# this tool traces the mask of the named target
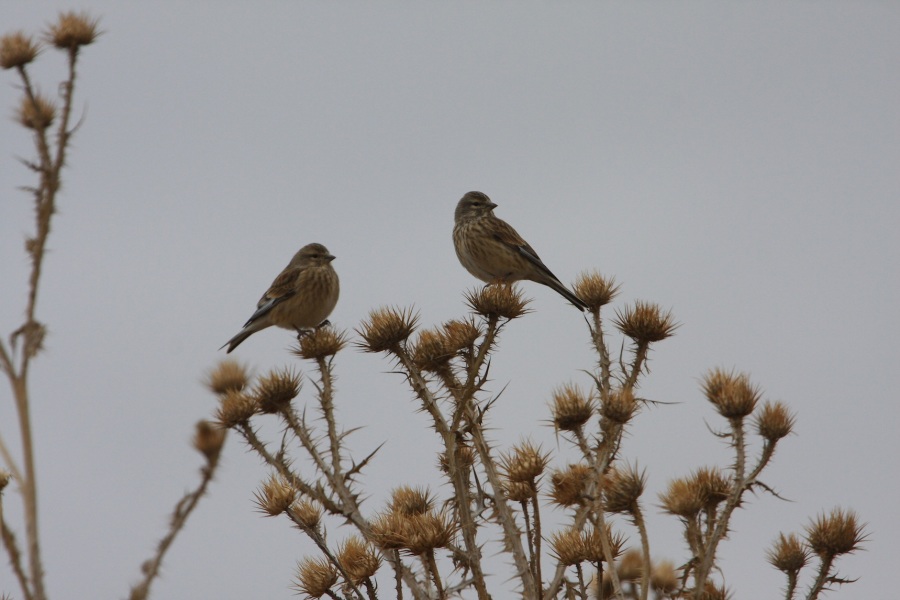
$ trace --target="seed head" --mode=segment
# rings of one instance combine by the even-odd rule
[[[408,516],[423,514],[433,510],[434,504],[434,498],[431,494],[428,488],[414,488],[406,486],[401,486],[393,490],[391,503],[389,508],[392,513]]]
[[[467,303],[474,312],[488,318],[501,318],[511,320],[520,317],[529,312],[526,308],[530,301],[524,297],[518,286],[498,284],[500,285],[491,285],[466,292],[465,297]]]
[[[628,549],[622,556],[616,566],[617,574],[621,580],[632,581],[640,579],[644,570],[644,566],[643,557],[640,551],[636,549]]]
[[[292,516],[298,523],[307,529],[315,530],[321,521],[323,513],[323,509],[318,503],[304,499],[299,499],[289,509]]]
[[[434,550],[434,549],[447,547],[453,539],[454,529],[454,523],[452,517],[446,513],[435,513],[431,511],[426,513],[408,517],[408,525],[404,542],[404,547],[410,554],[418,556]]]
[[[271,475],[254,494],[256,503],[260,510],[269,516],[277,516],[288,510],[292,505],[296,496],[296,491],[289,483],[279,476]]]
[[[473,449],[471,446],[458,442],[456,446],[456,462],[459,467],[463,469],[469,469],[474,465],[475,459],[475,454]],[[439,461],[441,470],[445,472],[449,472],[450,462],[448,461],[446,453],[441,453]]]
[[[619,293],[620,286],[615,284],[614,277],[606,278],[596,271],[585,271],[580,274],[574,286],[574,293],[585,302],[589,309],[593,312],[597,311],[603,306],[611,302]]]
[[[380,566],[381,562],[373,547],[355,535],[351,535],[343,543],[337,553],[338,560],[354,585],[360,585],[366,580],[374,576]]]
[[[700,512],[704,507],[705,503],[696,485],[691,481],[683,479],[677,479],[670,482],[667,491],[659,496],[662,508],[667,512],[674,515],[685,518],[692,518]]]
[[[865,524],[859,523],[856,513],[851,510],[846,511],[840,508],[834,508],[829,515],[821,514],[816,519],[806,526],[807,541],[812,551],[821,557],[831,558],[844,554],[851,553],[860,548],[862,543],[869,536],[864,532]]]
[[[646,471],[638,471],[637,465],[623,470],[613,468],[605,476],[603,482],[603,489],[606,511],[617,513],[634,514],[638,509],[638,500],[643,493],[646,483]]]
[[[702,592],[699,596],[700,600],[728,600],[731,598],[731,594],[724,585],[717,586],[713,581],[707,581]]]
[[[706,508],[713,508],[728,498],[732,491],[732,487],[730,482],[718,468],[702,467],[694,472],[689,480],[691,486],[695,488],[696,492],[703,502]]]
[[[506,493],[507,498],[515,502],[524,502],[532,499],[537,493],[535,486],[530,482],[516,482],[507,480],[503,482],[503,486]]]
[[[420,332],[410,352],[413,361],[421,370],[439,373],[446,369],[449,362],[454,356],[455,352],[449,345],[443,331],[428,329]]]
[[[656,563],[651,570],[650,582],[653,589],[659,594],[666,596],[672,596],[674,591],[678,588],[680,579],[678,572],[671,561],[664,560]]]
[[[302,593],[313,598],[319,598],[328,593],[338,580],[338,570],[326,558],[313,558],[307,557],[298,564],[298,571],[296,587]]]
[[[21,31],[5,34],[0,39],[0,68],[5,70],[8,69],[21,67],[33,61],[40,52],[40,47],[34,42],[32,38]]]
[[[197,422],[195,436],[193,442],[195,448],[204,455],[210,464],[215,464],[217,461],[224,443],[226,435],[226,429],[217,426],[205,420]]]
[[[470,320],[452,320],[443,324],[446,345],[448,350],[455,354],[461,350],[472,347],[481,334],[479,328]]]
[[[549,461],[549,455],[542,453],[541,449],[530,442],[524,442],[513,447],[512,451],[502,456],[502,464],[508,478],[511,482],[532,483],[542,474]]]
[[[569,465],[564,471],[555,471],[551,478],[552,490],[550,495],[553,502],[564,507],[580,504],[584,499],[585,491],[593,473],[591,467],[580,463]]]
[[[338,332],[331,327],[321,327],[312,331],[301,337],[297,347],[292,350],[295,355],[308,360],[315,360],[327,358],[333,356],[345,347],[346,343],[346,335],[342,332]]]
[[[584,552],[581,533],[573,529],[568,529],[564,531],[553,533],[550,540],[551,550],[559,563],[566,566],[570,566],[578,564],[585,560]]]
[[[407,537],[408,517],[398,513],[388,512],[378,515],[372,522],[371,532],[374,542],[381,548],[385,550],[396,550],[404,548]]]
[[[795,418],[783,403],[779,402],[772,403],[766,401],[756,419],[756,426],[758,434],[770,442],[775,442],[791,433],[795,422]]]
[[[729,419],[742,419],[753,412],[761,396],[759,388],[751,384],[747,375],[742,373],[728,372],[717,368],[705,374],[703,382],[703,391],[707,398],[716,408],[721,415]]]
[[[606,560],[603,552],[603,546],[602,535],[606,535],[611,549],[612,558],[615,560],[621,553],[625,542],[624,536],[620,534],[614,534],[607,530],[602,534],[600,529],[595,528],[591,528],[583,531],[581,535],[582,553],[587,560],[593,563],[597,563]]]
[[[577,431],[587,422],[594,413],[595,407],[593,400],[577,386],[573,384],[567,384],[553,391],[553,402],[551,407],[554,425],[557,430],[570,431]]]
[[[616,316],[613,322],[621,332],[639,344],[645,345],[663,340],[671,336],[679,325],[675,322],[671,311],[664,312],[659,305],[638,300],[633,306],[627,307],[621,311],[616,310]]]
[[[219,425],[225,428],[230,428],[247,423],[252,416],[256,414],[257,406],[256,400],[241,391],[235,390],[229,390],[220,396],[220,403],[216,413],[216,420]]]
[[[254,390],[254,395],[260,411],[265,414],[271,414],[280,412],[286,409],[294,398],[299,394],[301,385],[301,376],[287,367],[279,371],[273,370],[258,380]]]
[[[629,422],[637,410],[637,402],[630,388],[626,388],[611,391],[608,397],[605,401],[601,401],[600,413],[606,419],[616,424],[623,425]]]
[[[357,331],[363,338],[364,342],[360,345],[365,351],[374,352],[392,351],[398,348],[416,329],[418,316],[413,313],[411,308],[404,309],[389,307],[383,307],[371,311],[367,321],[363,322]]]
[[[768,561],[777,569],[787,574],[796,574],[808,563],[809,557],[809,550],[801,540],[793,533],[786,536],[781,532],[772,547],[767,553]]]
[[[235,391],[240,392],[247,386],[249,378],[246,368],[235,360],[231,359],[227,359],[219,362],[217,366],[209,372],[206,383],[210,390],[217,395],[222,395],[230,391]]]
[[[97,27],[99,21],[90,17],[85,13],[66,12],[60,14],[56,23],[49,26],[46,35],[47,40],[56,47],[62,49],[73,49],[93,43],[99,34]]]
[[[33,98],[28,96],[24,96],[20,105],[18,115],[18,120],[24,127],[38,131],[47,129],[52,123],[56,114],[56,107],[52,100],[40,94],[36,94]]]

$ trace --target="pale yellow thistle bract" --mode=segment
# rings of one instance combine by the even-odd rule
[[[289,509],[294,518],[304,527],[308,529],[315,530],[320,524],[324,512],[322,507],[316,502],[301,498],[294,503]]]
[[[258,379],[253,391],[253,396],[256,400],[260,412],[269,414],[280,412],[288,407],[293,400],[299,394],[301,386],[301,378],[300,374],[288,368],[278,370],[273,370]]]
[[[613,323],[621,332],[639,344],[648,344],[664,340],[672,335],[679,325],[674,321],[674,317],[671,311],[664,311],[658,304],[637,300],[634,304],[617,311]]]
[[[624,513],[631,514],[636,512],[638,501],[644,491],[646,483],[646,474],[638,470],[637,465],[621,468],[613,468],[604,476],[602,488],[605,500],[606,510],[613,513]]]
[[[595,403],[592,398],[576,385],[569,383],[555,389],[552,395],[551,409],[554,426],[557,430],[568,431],[575,431],[581,428],[593,415],[596,409]]]
[[[758,434],[770,442],[774,442],[790,434],[793,430],[795,418],[786,406],[780,402],[766,402],[756,417],[755,421]]]
[[[566,507],[582,503],[589,482],[595,473],[588,465],[577,463],[569,465],[566,469],[555,471],[550,478],[552,486],[550,496],[553,502],[561,506]]]
[[[832,558],[858,550],[867,537],[865,531],[865,524],[861,523],[854,511],[835,508],[828,514],[820,514],[806,526],[807,542],[812,552],[822,557]]]
[[[362,540],[359,536],[351,535],[341,545],[337,553],[337,558],[343,569],[347,574],[354,585],[360,585],[366,580],[374,576],[381,565],[381,561],[372,546]]]
[[[707,398],[716,408],[723,417],[730,419],[741,419],[751,414],[755,409],[761,397],[761,391],[749,382],[749,376],[743,373],[727,372],[719,367],[708,372],[703,379],[703,391]]]
[[[466,301],[473,311],[487,318],[500,318],[511,320],[518,318],[530,312],[527,306],[531,301],[525,298],[523,293],[518,285],[494,284],[468,291],[465,295]]]
[[[279,516],[293,506],[296,496],[296,492],[291,485],[280,476],[273,474],[262,484],[258,490],[254,492],[255,501],[259,509],[268,516]]]
[[[220,395],[220,402],[215,414],[216,422],[226,428],[230,428],[245,424],[257,413],[257,404],[256,400],[242,391],[231,389]]]
[[[522,483],[533,483],[543,472],[549,462],[549,455],[529,441],[524,441],[514,446],[510,452],[504,454],[501,459],[502,465],[507,477],[511,482]]]

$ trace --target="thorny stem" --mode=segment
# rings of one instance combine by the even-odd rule
[[[748,484],[748,479],[745,479],[746,461],[746,445],[744,437],[743,419],[734,418],[730,420],[733,443],[736,454],[732,490],[718,517],[715,527],[705,544],[703,555],[695,575],[695,582],[694,597],[700,599],[708,576],[715,562],[715,556],[718,544],[726,533],[731,514],[738,505]]]
[[[638,530],[641,542],[642,556],[641,585],[641,600],[647,600],[649,592],[650,564],[650,548],[646,525],[639,505],[636,502],[632,514],[633,522]]]
[[[433,550],[429,550],[424,554],[423,558],[426,568],[429,572],[436,587],[439,599],[442,600],[446,597],[438,569],[435,559]]]
[[[533,486],[533,494],[531,498],[532,502],[532,510],[534,517],[534,540],[535,582],[538,588],[539,592],[542,592],[543,585],[541,564],[542,548],[542,540],[540,510],[538,495],[536,486]]]
[[[9,557],[11,566],[26,600],[31,600],[32,596],[30,592],[30,587],[28,583],[28,577],[23,568],[20,560],[21,554],[16,543],[15,538],[13,533],[6,524],[3,514],[2,495],[0,493],[0,536]]]
[[[197,489],[183,497],[177,504],[173,513],[169,532],[159,543],[156,555],[143,566],[144,579],[130,591],[130,600],[142,600],[148,598],[150,587],[154,579],[158,576],[160,567],[165,554],[204,494],[215,473],[217,460],[209,463],[201,469],[202,479]]]
[[[328,548],[324,538],[317,528],[307,527],[296,515],[292,509],[289,509],[285,512],[289,519],[311,539],[325,556],[338,570],[344,579],[346,583],[352,590],[357,598],[362,599],[362,595],[357,586],[353,584],[350,577],[341,563]]]
[[[819,557],[821,561],[816,579],[811,587],[807,596],[807,600],[816,600],[824,589],[829,580],[831,568],[835,556],[823,555]]]

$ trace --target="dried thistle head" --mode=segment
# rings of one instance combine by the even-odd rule
[[[585,560],[584,550],[582,542],[582,537],[580,532],[574,529],[568,529],[563,531],[552,533],[550,541],[551,551],[558,562],[563,565],[568,566],[577,565]]]
[[[297,347],[292,349],[292,353],[301,358],[311,360],[315,360],[324,359],[333,356],[343,349],[346,345],[346,336],[344,332],[339,332],[331,327],[321,327],[311,331],[305,335],[301,337]]]
[[[525,502],[530,500],[536,496],[537,492],[536,488],[531,482],[517,482],[508,480],[503,482],[503,487],[508,499],[515,502]]]
[[[700,497],[704,504],[705,508],[713,508],[727,499],[732,492],[732,486],[730,481],[725,476],[720,469],[712,467],[701,467],[694,472],[689,479],[690,485],[694,487],[698,496]]]
[[[596,312],[603,306],[610,303],[619,293],[620,286],[616,284],[613,277],[607,278],[603,276],[595,270],[593,271],[585,271],[580,274],[574,285],[574,293],[585,302],[591,312]]]
[[[229,390],[220,396],[220,403],[215,415],[217,423],[225,428],[230,428],[245,424],[256,414],[257,408],[256,400],[245,393],[237,390]]]
[[[567,384],[554,390],[551,408],[555,429],[565,431],[577,431],[587,422],[594,413],[595,407],[593,399],[579,387],[573,384]]]
[[[603,551],[603,540],[601,536],[606,535],[610,547],[613,561],[621,554],[625,541],[625,537],[621,534],[613,533],[606,528],[605,532],[593,527],[584,530],[581,535],[582,554],[584,555],[585,559],[595,564],[606,560]]]
[[[772,547],[767,553],[767,558],[770,564],[779,570],[789,575],[798,573],[808,562],[810,555],[809,550],[803,542],[799,539],[797,535],[792,533],[786,536],[781,532]]]
[[[706,397],[716,408],[721,415],[729,419],[742,419],[752,413],[760,399],[761,395],[759,388],[751,384],[748,376],[742,373],[728,372],[716,367],[703,377],[703,391]]]
[[[215,464],[217,461],[224,443],[226,435],[226,429],[217,426],[205,420],[200,420],[196,426],[196,430],[193,442],[194,447],[206,457],[208,463]]]
[[[718,585],[711,581],[706,581],[704,588],[699,596],[700,600],[729,600],[732,595],[727,589],[724,584]]]
[[[766,402],[755,419],[757,431],[761,437],[773,443],[786,436],[792,432],[794,426],[795,420],[794,416],[782,402]]]
[[[511,482],[532,483],[542,474],[549,461],[549,455],[542,452],[541,448],[527,440],[513,447],[511,451],[502,456],[502,465],[507,477]]]
[[[420,332],[410,352],[413,362],[422,370],[438,373],[444,371],[456,352],[448,345],[444,331],[429,329]]]
[[[651,586],[658,594],[666,596],[672,596],[680,584],[680,579],[679,574],[672,562],[667,560],[663,560],[654,564],[651,570],[650,581]]]
[[[643,494],[646,483],[646,472],[638,470],[637,464],[625,469],[612,468],[605,476],[603,480],[603,492],[605,500],[605,508],[608,512],[633,514],[637,512],[639,498]]]
[[[618,575],[621,580],[632,581],[640,579],[644,571],[644,566],[643,557],[640,551],[633,548],[626,551],[616,565],[616,570]]]
[[[470,320],[452,320],[443,324],[445,342],[448,350],[454,353],[454,354],[464,349],[472,347],[481,334],[480,329]]]
[[[316,502],[305,499],[298,499],[289,509],[292,516],[301,526],[307,529],[315,530],[320,524],[323,513],[323,508]]]
[[[663,340],[671,336],[678,326],[671,311],[663,311],[659,305],[638,300],[631,306],[625,308],[621,311],[616,310],[616,316],[613,323],[622,333],[631,338],[640,345],[645,345]]]
[[[564,471],[556,470],[551,477],[552,489],[550,495],[551,499],[554,503],[564,507],[580,504],[584,499],[587,486],[593,474],[593,469],[587,465],[578,463],[569,465]]]
[[[825,558],[831,558],[844,554],[851,553],[859,549],[868,536],[864,531],[866,525],[859,522],[857,515],[854,511],[834,508],[829,515],[821,514],[806,526],[806,538],[811,550],[819,556]]]
[[[247,385],[249,380],[249,376],[246,368],[234,359],[226,359],[219,362],[217,366],[209,372],[206,380],[207,386],[211,391],[217,395],[222,395],[232,391],[241,392]]]
[[[373,547],[354,534],[346,539],[337,552],[337,559],[353,584],[359,586],[366,580],[374,576],[380,566],[381,562]]]
[[[56,107],[53,101],[45,96],[37,93],[33,98],[28,96],[23,96],[17,115],[17,118],[20,124],[29,129],[40,131],[47,129],[52,123],[56,114]]]
[[[271,414],[280,412],[286,409],[294,398],[299,394],[301,386],[301,375],[288,368],[280,370],[273,370],[258,380],[254,389],[254,396],[257,402],[259,411],[265,414]]]
[[[455,456],[457,466],[463,469],[469,469],[475,464],[475,453],[472,447],[464,443],[457,442]],[[449,472],[450,468],[450,462],[447,453],[445,452],[440,454],[439,461],[439,467],[444,472]]]
[[[33,38],[27,35],[22,31],[18,31],[3,35],[0,39],[0,68],[5,70],[9,69],[22,67],[31,62],[36,58],[40,51],[40,46],[34,42]]]
[[[418,320],[418,315],[414,315],[411,308],[402,309],[391,307],[383,307],[370,311],[368,318],[356,331],[362,336],[364,343],[360,344],[363,349],[369,352],[379,352],[396,350],[415,330]]]
[[[517,285],[489,285],[482,288],[465,292],[465,301],[473,311],[487,318],[501,318],[511,320],[520,317],[529,312],[526,308],[530,301],[526,299]]]
[[[695,517],[705,507],[705,502],[698,488],[692,481],[684,479],[675,479],[669,483],[667,490],[659,495],[659,499],[662,507],[665,511],[671,514],[688,519]]]
[[[50,25],[45,35],[48,41],[60,49],[75,49],[81,46],[88,45],[94,42],[99,34],[97,26],[99,21],[84,13],[71,12],[60,13],[56,23]]]
[[[388,512],[380,514],[373,519],[371,527],[371,532],[373,540],[379,547],[385,550],[398,550],[405,547],[405,542],[407,537],[408,517],[398,513]]]
[[[446,548],[454,538],[455,526],[452,517],[447,513],[437,513],[430,511],[426,513],[408,516],[408,526],[405,531],[406,535],[403,546],[410,554],[418,556],[439,548]]]
[[[601,416],[613,423],[620,425],[628,423],[637,411],[638,406],[632,390],[629,388],[612,390],[605,401],[601,401],[600,411]]]
[[[434,506],[434,497],[427,488],[415,488],[407,486],[401,486],[392,490],[392,496],[389,508],[392,513],[409,516],[423,514],[432,510]]]
[[[277,516],[288,510],[294,503],[296,492],[292,486],[285,480],[281,477],[273,474],[263,483],[259,489],[254,492],[255,502],[261,511],[269,516]]]
[[[338,570],[325,558],[318,558],[306,557],[298,565],[296,588],[302,593],[313,598],[319,598],[328,593],[338,580]]]

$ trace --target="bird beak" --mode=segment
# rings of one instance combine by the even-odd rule
[[[325,259],[329,262],[333,261],[336,257],[333,255],[329,254],[325,256]]]
[[[498,205],[492,202],[489,202],[487,205],[489,210],[492,210],[498,206]]]

